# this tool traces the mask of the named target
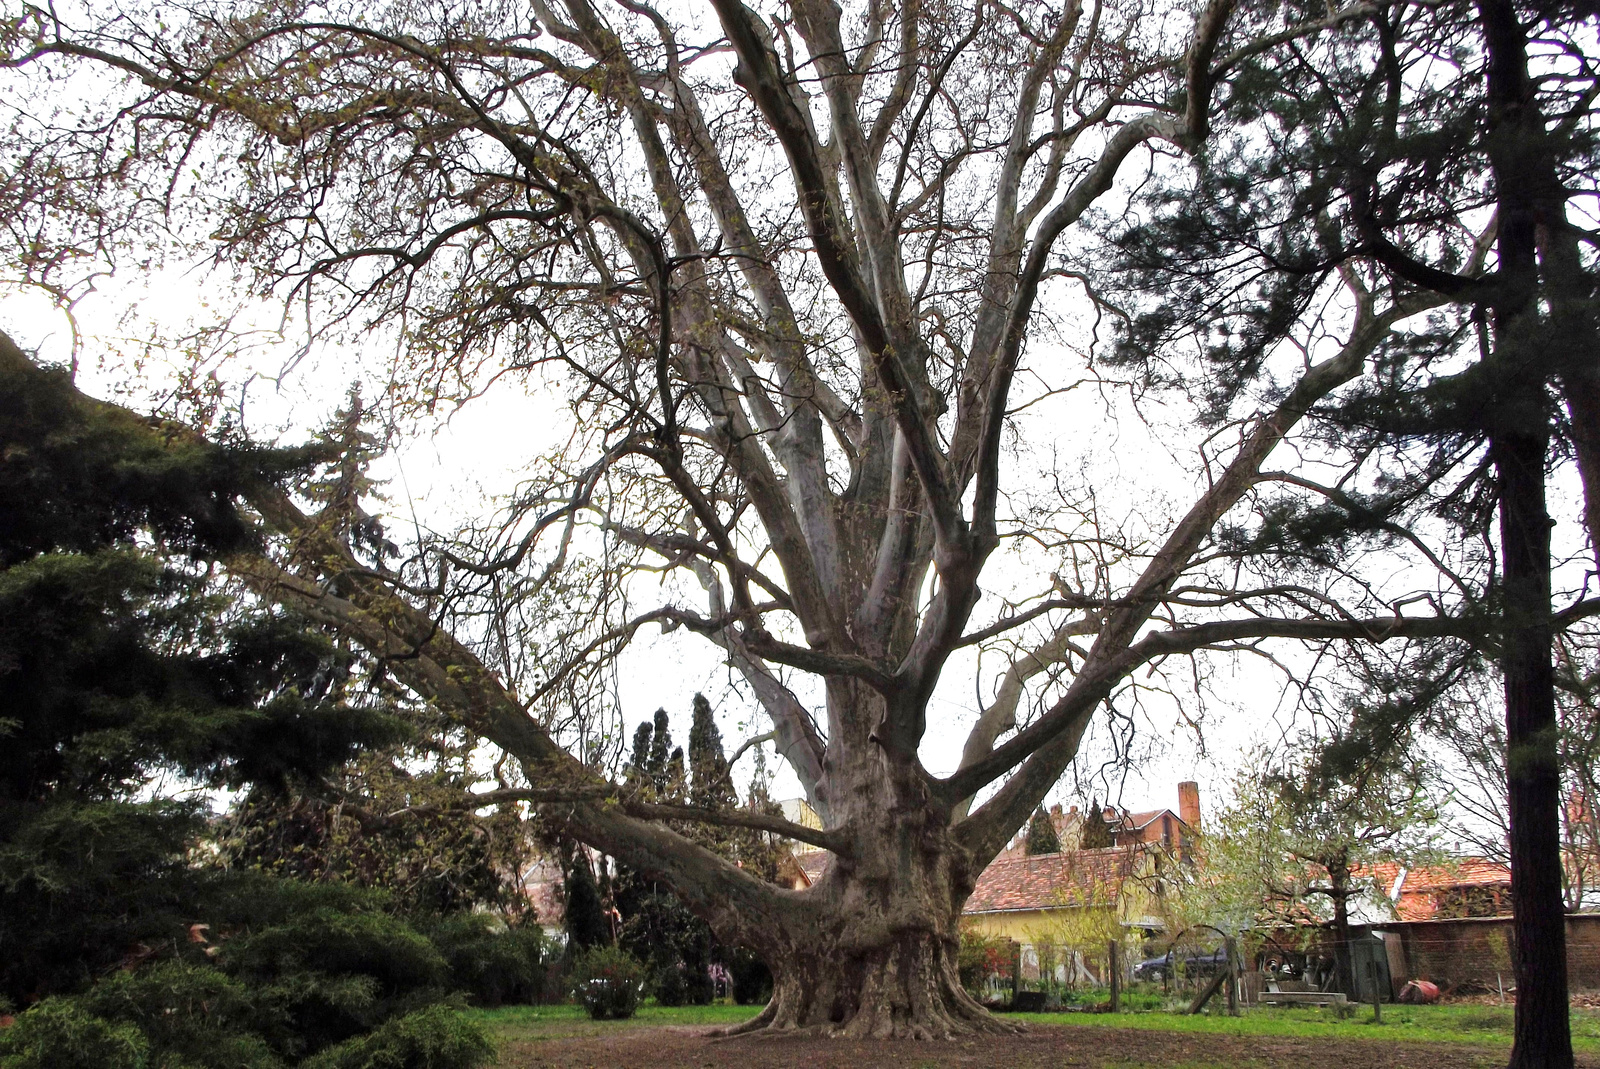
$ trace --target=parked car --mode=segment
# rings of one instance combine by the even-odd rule
[[[1189,977],[1213,975],[1227,966],[1227,949],[1203,950],[1191,948],[1178,952],[1170,950],[1165,954],[1142,961],[1132,969],[1134,980],[1160,982],[1180,971]]]

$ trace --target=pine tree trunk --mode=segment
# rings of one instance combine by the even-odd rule
[[[1501,552],[1502,664],[1506,702],[1509,837],[1513,898],[1513,965],[1517,988],[1512,1069],[1568,1069],[1574,1064],[1568,1012],[1565,925],[1560,849],[1559,768],[1551,624],[1550,521],[1544,487],[1551,432],[1546,367],[1552,348],[1535,299],[1539,288],[1538,231],[1561,221],[1565,201],[1528,70],[1526,33],[1511,0],[1479,0],[1487,58],[1487,148],[1493,170],[1499,210],[1496,246],[1501,293],[1494,306],[1494,395],[1490,400],[1489,443],[1498,483]]]
[[[1544,493],[1544,467],[1548,440],[1540,434],[1497,437],[1492,450],[1502,485],[1500,513],[1504,601],[1507,621],[1502,654],[1506,703],[1508,791],[1513,904],[1513,965],[1517,983],[1514,1044],[1510,1064],[1515,1069],[1566,1069],[1573,1065],[1567,992],[1566,940],[1560,852],[1559,773],[1550,625],[1549,520]]]

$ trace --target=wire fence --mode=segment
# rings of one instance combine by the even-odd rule
[[[1497,918],[1455,921],[1403,922],[1359,932],[1344,943],[1313,929],[1241,937],[1231,967],[1219,939],[1133,944],[1087,946],[1037,942],[1011,943],[1010,960],[981,978],[974,993],[988,1001],[1007,1002],[1022,992],[1041,992],[1049,1004],[1103,1000],[1114,984],[1122,991],[1188,998],[1205,988],[1221,972],[1229,972],[1238,998],[1247,1005],[1284,992],[1336,992],[1355,1002],[1394,1001],[1412,980],[1429,980],[1446,994],[1514,994],[1512,931],[1508,920]],[[1600,989],[1600,914],[1571,917],[1567,950],[1569,983],[1577,991]]]

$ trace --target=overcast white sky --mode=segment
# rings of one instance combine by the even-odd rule
[[[557,398],[497,389],[431,426],[412,428],[374,474],[385,480],[391,533],[406,539],[415,520],[426,529],[449,530],[459,518],[486,515],[536,458],[560,446],[568,413]],[[1212,693],[1187,698],[1185,710],[1191,717],[1204,710],[1204,755],[1196,731],[1172,710],[1159,707],[1137,727],[1133,762],[1116,760],[1101,729],[1094,732],[1076,771],[1090,780],[1080,789],[1137,809],[1175,805],[1178,780],[1200,780],[1209,806],[1243,746],[1279,735],[1288,724],[1281,679],[1254,660],[1215,659]],[[152,327],[180,334],[188,322],[210,316],[201,275],[171,271],[146,284],[107,282],[74,310],[80,332],[80,385],[102,396],[122,395],[137,408],[160,404],[175,374],[177,358],[142,354],[141,340]],[[1102,507],[1112,514],[1155,506],[1168,493],[1181,508],[1193,484],[1192,455],[1175,455],[1175,429],[1126,419],[1108,424],[1102,399],[1087,392],[1032,418],[1037,450],[1031,462],[1086,466],[1096,472]],[[366,364],[368,384],[376,384],[384,354],[313,351],[284,374],[287,344],[270,333],[279,325],[262,309],[260,349],[237,352],[219,366],[228,399],[243,404],[248,430],[257,438],[296,441],[330,417]],[[710,643],[684,632],[662,635],[648,628],[618,668],[614,686],[629,730],[661,705],[672,715],[676,741],[686,742],[691,696],[701,690],[714,700],[728,748],[764,729],[755,708],[730,689],[731,675]],[[923,760],[935,774],[952,772],[977,709],[975,660],[954,658],[932,703]],[[72,332],[65,316],[38,295],[11,291],[0,304],[0,327],[48,361],[70,360]],[[798,782],[768,751],[777,797],[799,796]],[[1068,805],[1081,800],[1071,772],[1051,799]],[[1002,588],[1012,563],[997,557],[985,587]],[[991,655],[982,666],[990,686],[1004,665]],[[748,755],[735,778],[746,783],[751,766]],[[1164,418],[1158,406],[1145,414]]]

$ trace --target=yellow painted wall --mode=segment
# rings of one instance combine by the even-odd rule
[[[1038,931],[1048,923],[1050,910],[1020,910],[1005,912],[964,915],[963,921],[972,928],[986,936],[1008,938],[1018,942],[1032,942],[1032,933]]]
[[[1081,907],[1064,907],[1060,909],[1040,909],[963,915],[963,923],[986,936],[1009,938],[1019,943],[1053,942],[1052,930],[1060,925],[1063,918],[1074,913],[1081,920]]]

